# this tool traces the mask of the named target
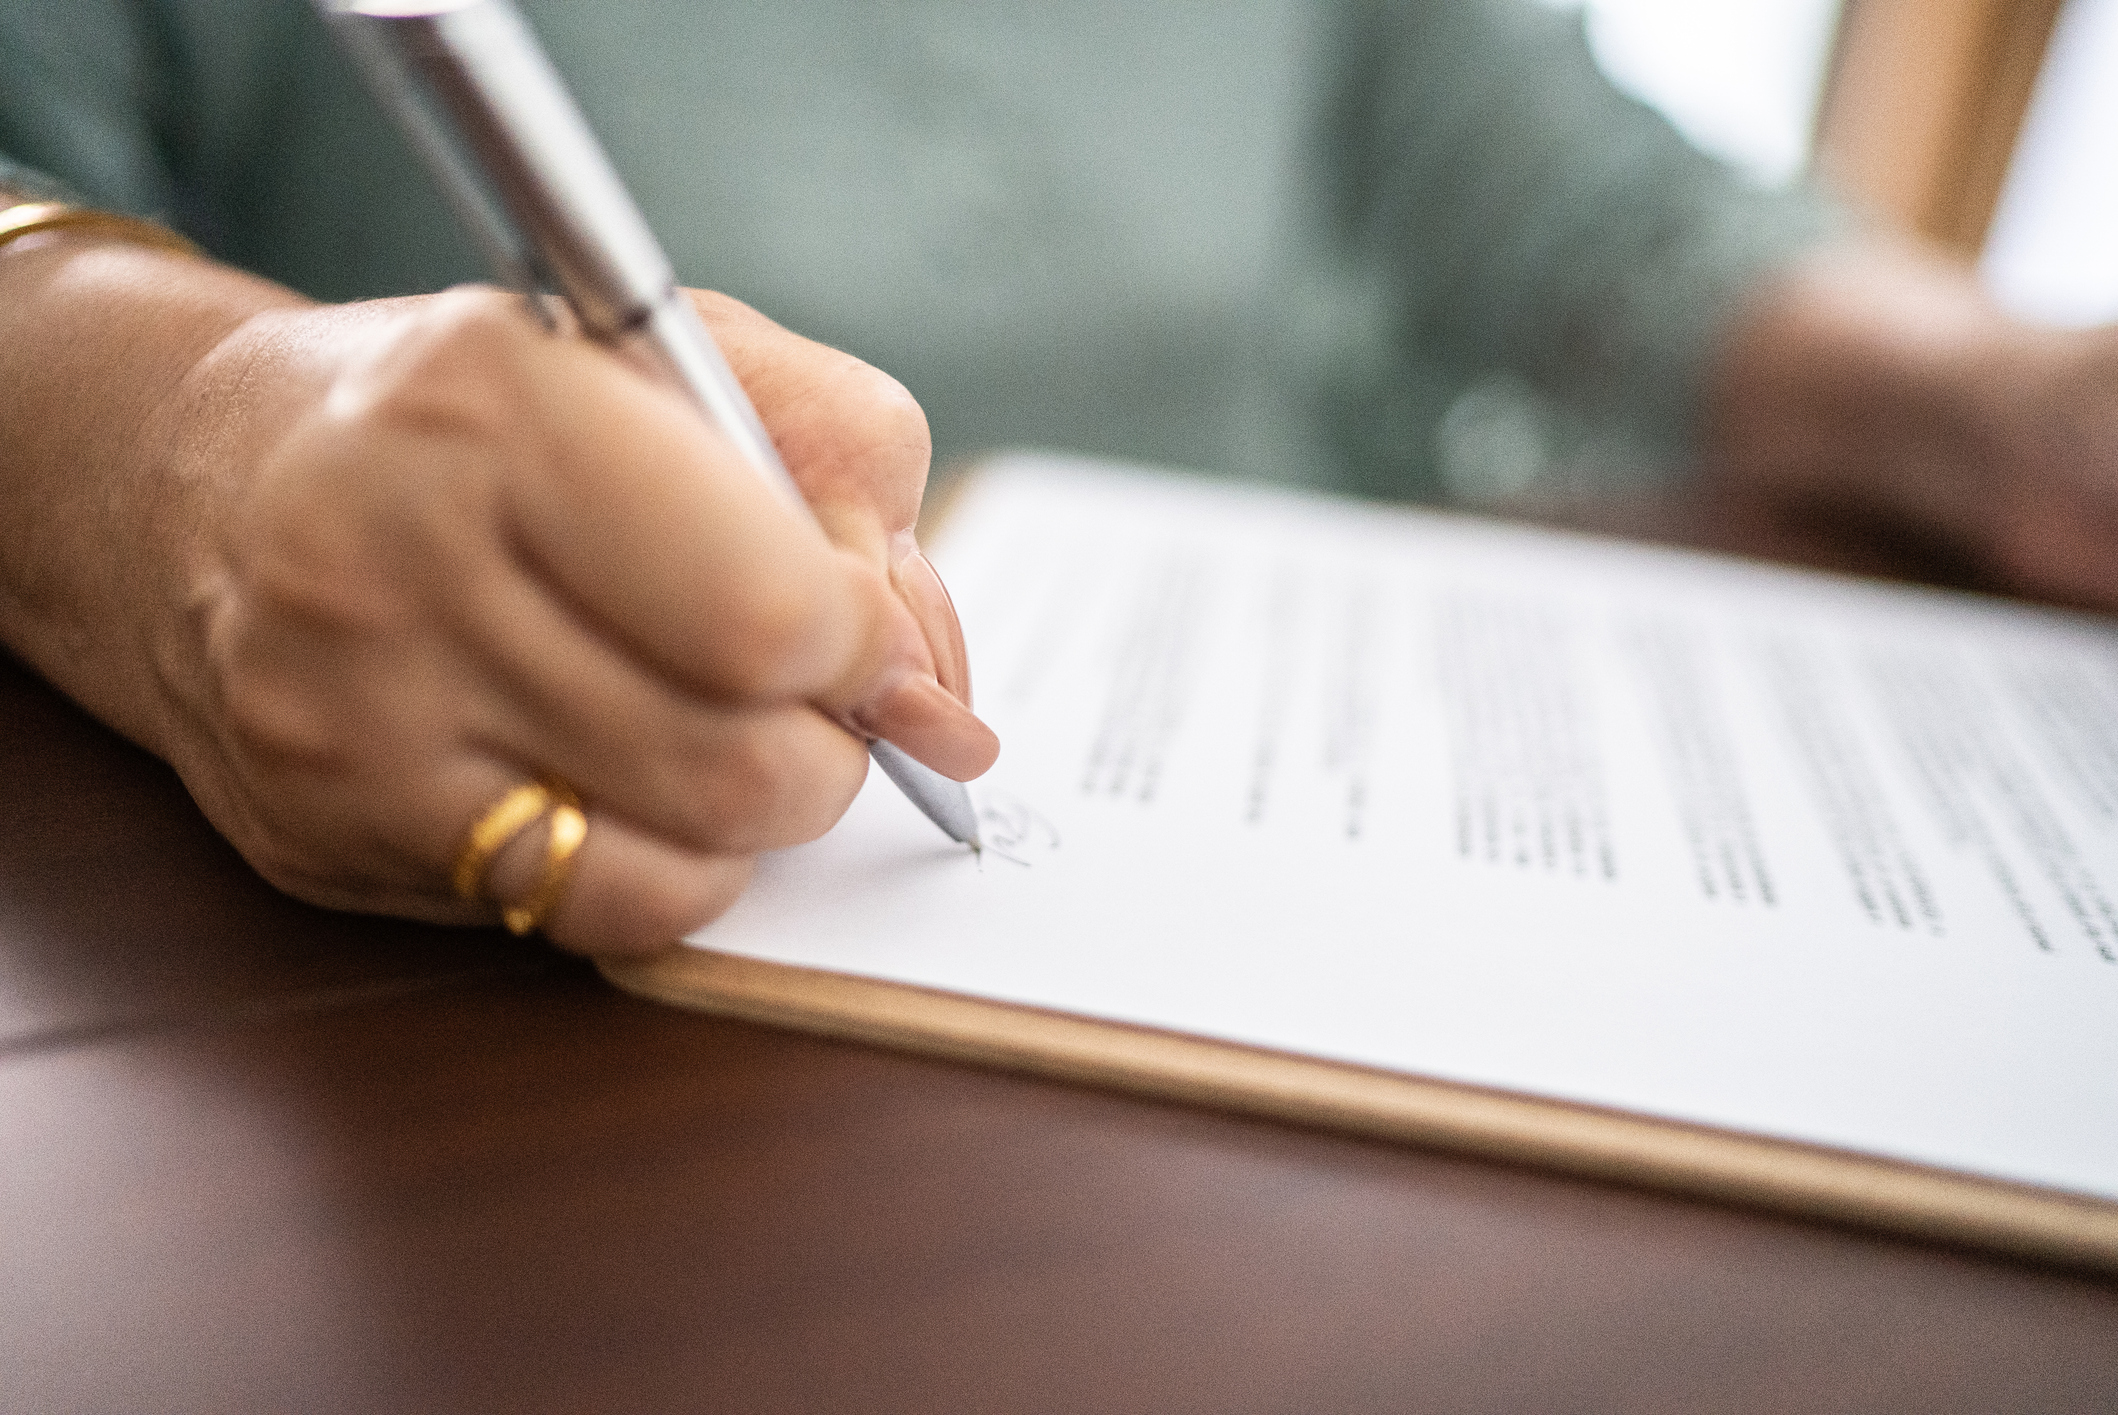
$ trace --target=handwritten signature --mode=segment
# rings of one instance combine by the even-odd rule
[[[1031,866],[1035,857],[1059,849],[1061,837],[1048,819],[1017,798],[1002,792],[986,792],[979,813],[983,852],[1026,868]]]

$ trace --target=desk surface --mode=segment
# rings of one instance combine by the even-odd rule
[[[504,936],[324,914],[275,895],[210,832],[173,778],[0,656],[0,1407],[30,1411],[1200,1411],[2041,1411],[2118,1411],[2118,1285],[1845,1231],[841,1045],[671,1011],[617,994],[584,967]]]

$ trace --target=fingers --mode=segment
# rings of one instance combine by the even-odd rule
[[[883,574],[892,544],[910,544],[906,529],[884,534],[885,525],[915,516],[927,449],[924,418],[898,384],[857,361],[796,337],[729,302],[720,302],[716,320],[737,336],[732,356],[761,387],[769,424],[807,492],[828,498],[815,509],[836,530],[838,549],[784,505],[679,398],[637,380],[620,380],[586,416],[571,408],[555,473],[517,497],[532,555],[581,602],[582,615],[684,685],[740,704],[806,698],[860,731],[889,738],[936,769],[962,777],[984,771],[998,752],[994,735],[967,710],[968,663],[947,593],[922,557],[899,561],[902,600]],[[928,690],[937,668],[947,672],[954,704]]]
[[[569,951],[600,956],[624,956],[661,951],[720,915],[737,899],[752,873],[753,859],[744,855],[716,855],[683,850],[603,814],[590,805],[588,832],[575,856],[563,893],[540,927],[548,938]],[[487,876],[485,894],[496,902],[513,903],[531,893],[542,870],[550,833],[542,823],[523,831],[495,861]]]
[[[968,782],[986,773],[998,758],[1000,747],[998,736],[965,708],[959,700],[929,677],[907,675],[896,689],[870,706],[864,719],[872,734],[900,747],[916,759],[953,780]]]
[[[633,833],[620,823],[601,822],[592,815],[588,839],[583,845],[576,875],[543,929],[549,939],[567,950],[590,955],[623,956],[661,951],[721,915],[734,903],[750,879],[755,861],[747,857],[697,855],[675,850],[656,840]]]
[[[861,672],[876,673],[882,598],[797,510],[786,506],[680,398],[618,369],[607,354],[575,347],[538,369],[538,381],[566,410],[545,431],[545,446],[530,473],[513,478],[504,490],[528,566],[576,604],[582,617],[658,671],[691,691],[731,700],[800,699]]]
[[[885,569],[893,594],[910,614],[918,639],[906,640],[901,623],[896,630],[902,647],[885,656],[885,675],[866,693],[837,688],[833,699],[860,729],[894,742],[916,758],[959,780],[980,775],[997,757],[999,741],[972,713],[968,653],[955,609],[943,584],[912,538],[932,446],[924,415],[901,384],[849,355],[792,336],[739,303],[704,291],[691,295],[721,344],[831,540],[865,563]]]
[[[651,383],[602,349],[539,332],[512,298],[468,289],[440,296],[369,347],[365,360],[336,386],[310,435],[309,461],[326,464],[327,494],[366,503],[338,525],[353,539],[384,532],[397,537],[398,565],[445,610],[461,588],[434,568],[482,546],[440,542],[458,531],[507,551],[604,635],[687,690],[727,699],[798,698],[846,679],[873,648],[884,596],[865,584],[798,508],[790,508],[734,455],[682,396]]]
[[[688,848],[718,852],[768,850],[812,839],[833,824],[860,787],[866,762],[862,740],[805,701],[723,702],[688,693],[642,668],[624,650],[578,619],[564,603],[532,592],[507,593],[505,580],[484,608],[483,637],[493,648],[491,687],[484,701],[470,706],[472,746],[553,773],[594,792],[606,806],[636,825]]]
[[[921,628],[937,677],[969,705],[967,656],[953,603],[913,538],[932,451],[926,418],[908,391],[893,378],[847,354],[795,337],[732,299],[706,292],[690,292],[704,319],[712,326],[829,538],[867,563],[882,568]]]

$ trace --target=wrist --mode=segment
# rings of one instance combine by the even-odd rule
[[[199,259],[139,247],[94,230],[55,230],[0,247],[0,424],[10,431],[0,448],[0,501],[10,509],[0,526],[0,634],[45,675],[125,735],[166,756],[167,722],[153,654],[177,581],[171,574],[198,519],[199,484],[172,471],[171,442],[182,430],[180,390],[208,352],[259,307],[296,298],[281,289]]]

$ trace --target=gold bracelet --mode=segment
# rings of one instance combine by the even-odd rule
[[[76,231],[101,235],[137,244],[189,255],[201,255],[199,249],[186,238],[164,226],[120,214],[73,206],[63,202],[31,201],[0,208],[0,248],[21,237],[49,231]]]

